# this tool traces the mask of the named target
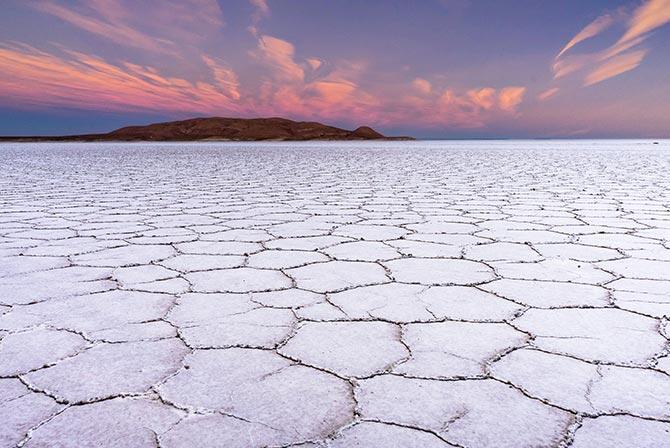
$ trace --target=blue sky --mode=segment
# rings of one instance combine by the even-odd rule
[[[409,1],[154,0],[9,0],[0,19],[0,135],[103,132],[125,125],[200,116],[276,116],[319,121],[351,128],[365,124],[386,132],[438,138],[517,137],[668,137],[670,133],[667,117],[670,105],[670,0],[618,1],[491,1],[445,0]]]

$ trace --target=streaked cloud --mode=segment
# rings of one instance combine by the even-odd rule
[[[595,59],[599,61],[602,61],[615,56],[636,46],[642,43],[646,38],[646,36],[639,36],[636,38],[631,40],[621,41],[615,44],[603,51],[595,55],[592,59]]]
[[[199,49],[197,44],[225,24],[216,0],[156,1],[151,25],[138,23],[132,0],[97,0],[68,2],[48,0],[32,6],[75,27],[123,47],[146,50],[158,64],[139,63],[132,52],[122,58],[102,57],[59,44],[47,45],[48,50],[20,44],[0,45],[0,99],[5,103],[23,107],[69,107],[81,109],[121,111],[156,111],[180,116],[191,115],[284,116],[301,119],[344,122],[375,125],[395,125],[399,123],[424,128],[480,128],[497,121],[517,116],[527,88],[518,86],[479,86],[472,88],[453,88],[442,73],[430,73],[424,76],[412,72],[410,67],[396,73],[384,73],[384,82],[374,82],[381,77],[371,69],[373,62],[363,58],[330,60],[318,54],[301,55],[292,41],[260,31],[260,21],[270,15],[270,8],[265,0],[249,0],[253,6],[251,36],[242,30],[248,40],[243,60],[233,59],[242,65],[239,71],[228,63],[224,53],[212,54]],[[173,64],[176,57],[181,58],[189,51],[188,68]]]
[[[670,21],[670,0],[650,0],[645,3],[636,9],[629,23],[628,28],[623,36],[619,40],[617,44],[633,41],[640,37],[649,35],[648,33],[659,27],[664,25]]]
[[[221,62],[216,60],[213,58],[206,55],[202,56],[204,62],[211,70],[217,86],[224,94],[232,99],[236,100],[240,100],[239,83],[236,73],[230,68],[226,66]]]
[[[0,45],[0,96],[5,104],[38,107],[71,107],[81,109],[117,111],[158,111],[176,114],[252,115],[261,116],[281,115],[304,119],[336,120],[379,125],[400,122],[424,128],[477,128],[499,119],[517,114],[526,89],[522,87],[507,86],[500,89],[485,87],[469,90],[461,94],[449,87],[439,87],[419,82],[420,91],[414,90],[417,94],[401,97],[389,93],[404,90],[403,85],[388,85],[377,88],[366,88],[358,81],[366,76],[366,63],[362,61],[337,61],[313,79],[306,80],[298,62],[294,60],[294,46],[284,40],[264,38],[264,56],[268,56],[267,76],[258,87],[244,86],[234,70],[220,59],[207,55],[202,56],[203,66],[207,69],[201,79],[189,79],[169,75],[154,67],[129,62],[113,63],[96,56],[72,50],[47,52],[25,45]],[[417,85],[415,78],[410,84]]]
[[[600,60],[604,60],[618,55],[643,43],[650,35],[653,30],[670,22],[670,0],[649,0],[637,8],[627,22],[627,28],[625,32],[616,43],[606,50],[600,56]]]
[[[112,64],[98,57],[74,51],[67,51],[61,55],[46,52],[24,45],[0,46],[0,95],[6,102],[21,105],[70,107],[82,109],[128,111],[142,110],[199,113],[218,113],[224,111],[232,112],[238,110],[235,100],[239,98],[234,72],[220,66],[211,58],[208,65],[215,68],[209,74],[211,79],[192,81],[162,74],[155,68],[132,63]]]
[[[546,90],[538,94],[538,98],[540,101],[544,101],[549,99],[556,95],[559,91],[560,90],[558,87],[554,87]]]
[[[638,50],[632,52],[621,54],[608,59],[605,62],[598,66],[585,77],[584,86],[589,86],[603,81],[634,69],[639,66],[647,53],[647,50]]]
[[[52,15],[77,27],[86,31],[97,35],[121,45],[135,47],[153,51],[166,52],[171,52],[168,47],[173,42],[169,41],[160,41],[146,34],[116,20],[107,20],[86,15],[52,2],[41,2],[35,4],[36,9]],[[105,12],[105,10],[101,10],[97,12]]]
[[[587,72],[584,78],[583,86],[590,86],[630,71],[640,66],[649,51],[639,46],[650,36],[652,31],[670,22],[670,0],[648,0],[629,13],[619,9],[615,14],[607,13],[602,15],[585,27],[566,44],[557,55],[552,66],[555,80],[583,70]],[[594,37],[618,22],[624,24],[625,31],[616,42],[603,50],[595,53],[565,56],[565,53],[584,40]]]
[[[217,0],[149,0],[140,6],[151,11],[151,21],[142,20],[142,14],[137,11],[139,7],[138,3],[130,0],[96,0],[69,2],[50,0],[29,2],[35,10],[51,15],[76,27],[122,46],[133,47],[156,52],[175,54],[179,51],[178,43],[192,43],[208,38],[211,33],[224,25],[222,13]]]
[[[585,27],[568,42],[561,50],[556,57],[558,59],[566,52],[578,44],[588,39],[596,36],[611,26],[614,22],[613,16],[609,14],[604,14],[596,19]]]
[[[552,66],[552,70],[554,75],[554,79],[558,79],[563,78],[582,69],[582,68],[593,61],[593,57],[591,56],[578,55],[580,56],[569,56],[566,58],[555,60]]]

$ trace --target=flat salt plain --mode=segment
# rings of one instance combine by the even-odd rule
[[[3,144],[0,149],[0,444],[4,447],[289,447],[670,447],[670,142],[640,141],[476,141],[471,142],[124,144]]]

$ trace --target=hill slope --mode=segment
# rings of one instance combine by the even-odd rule
[[[408,137],[386,137],[371,128],[363,126],[351,131],[315,122],[299,122],[281,118],[262,118],[248,119],[214,117],[210,118],[197,118],[185,120],[152,124],[144,126],[129,126],[104,134],[97,134],[51,137],[2,137],[3,140],[45,140],[68,141],[185,141],[218,140],[249,141],[276,140],[288,141],[321,140],[412,140]]]

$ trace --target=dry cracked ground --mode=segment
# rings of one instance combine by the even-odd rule
[[[5,447],[471,447],[670,447],[670,148],[616,143],[509,143],[449,143],[208,145],[2,145],[0,157],[0,446]]]

